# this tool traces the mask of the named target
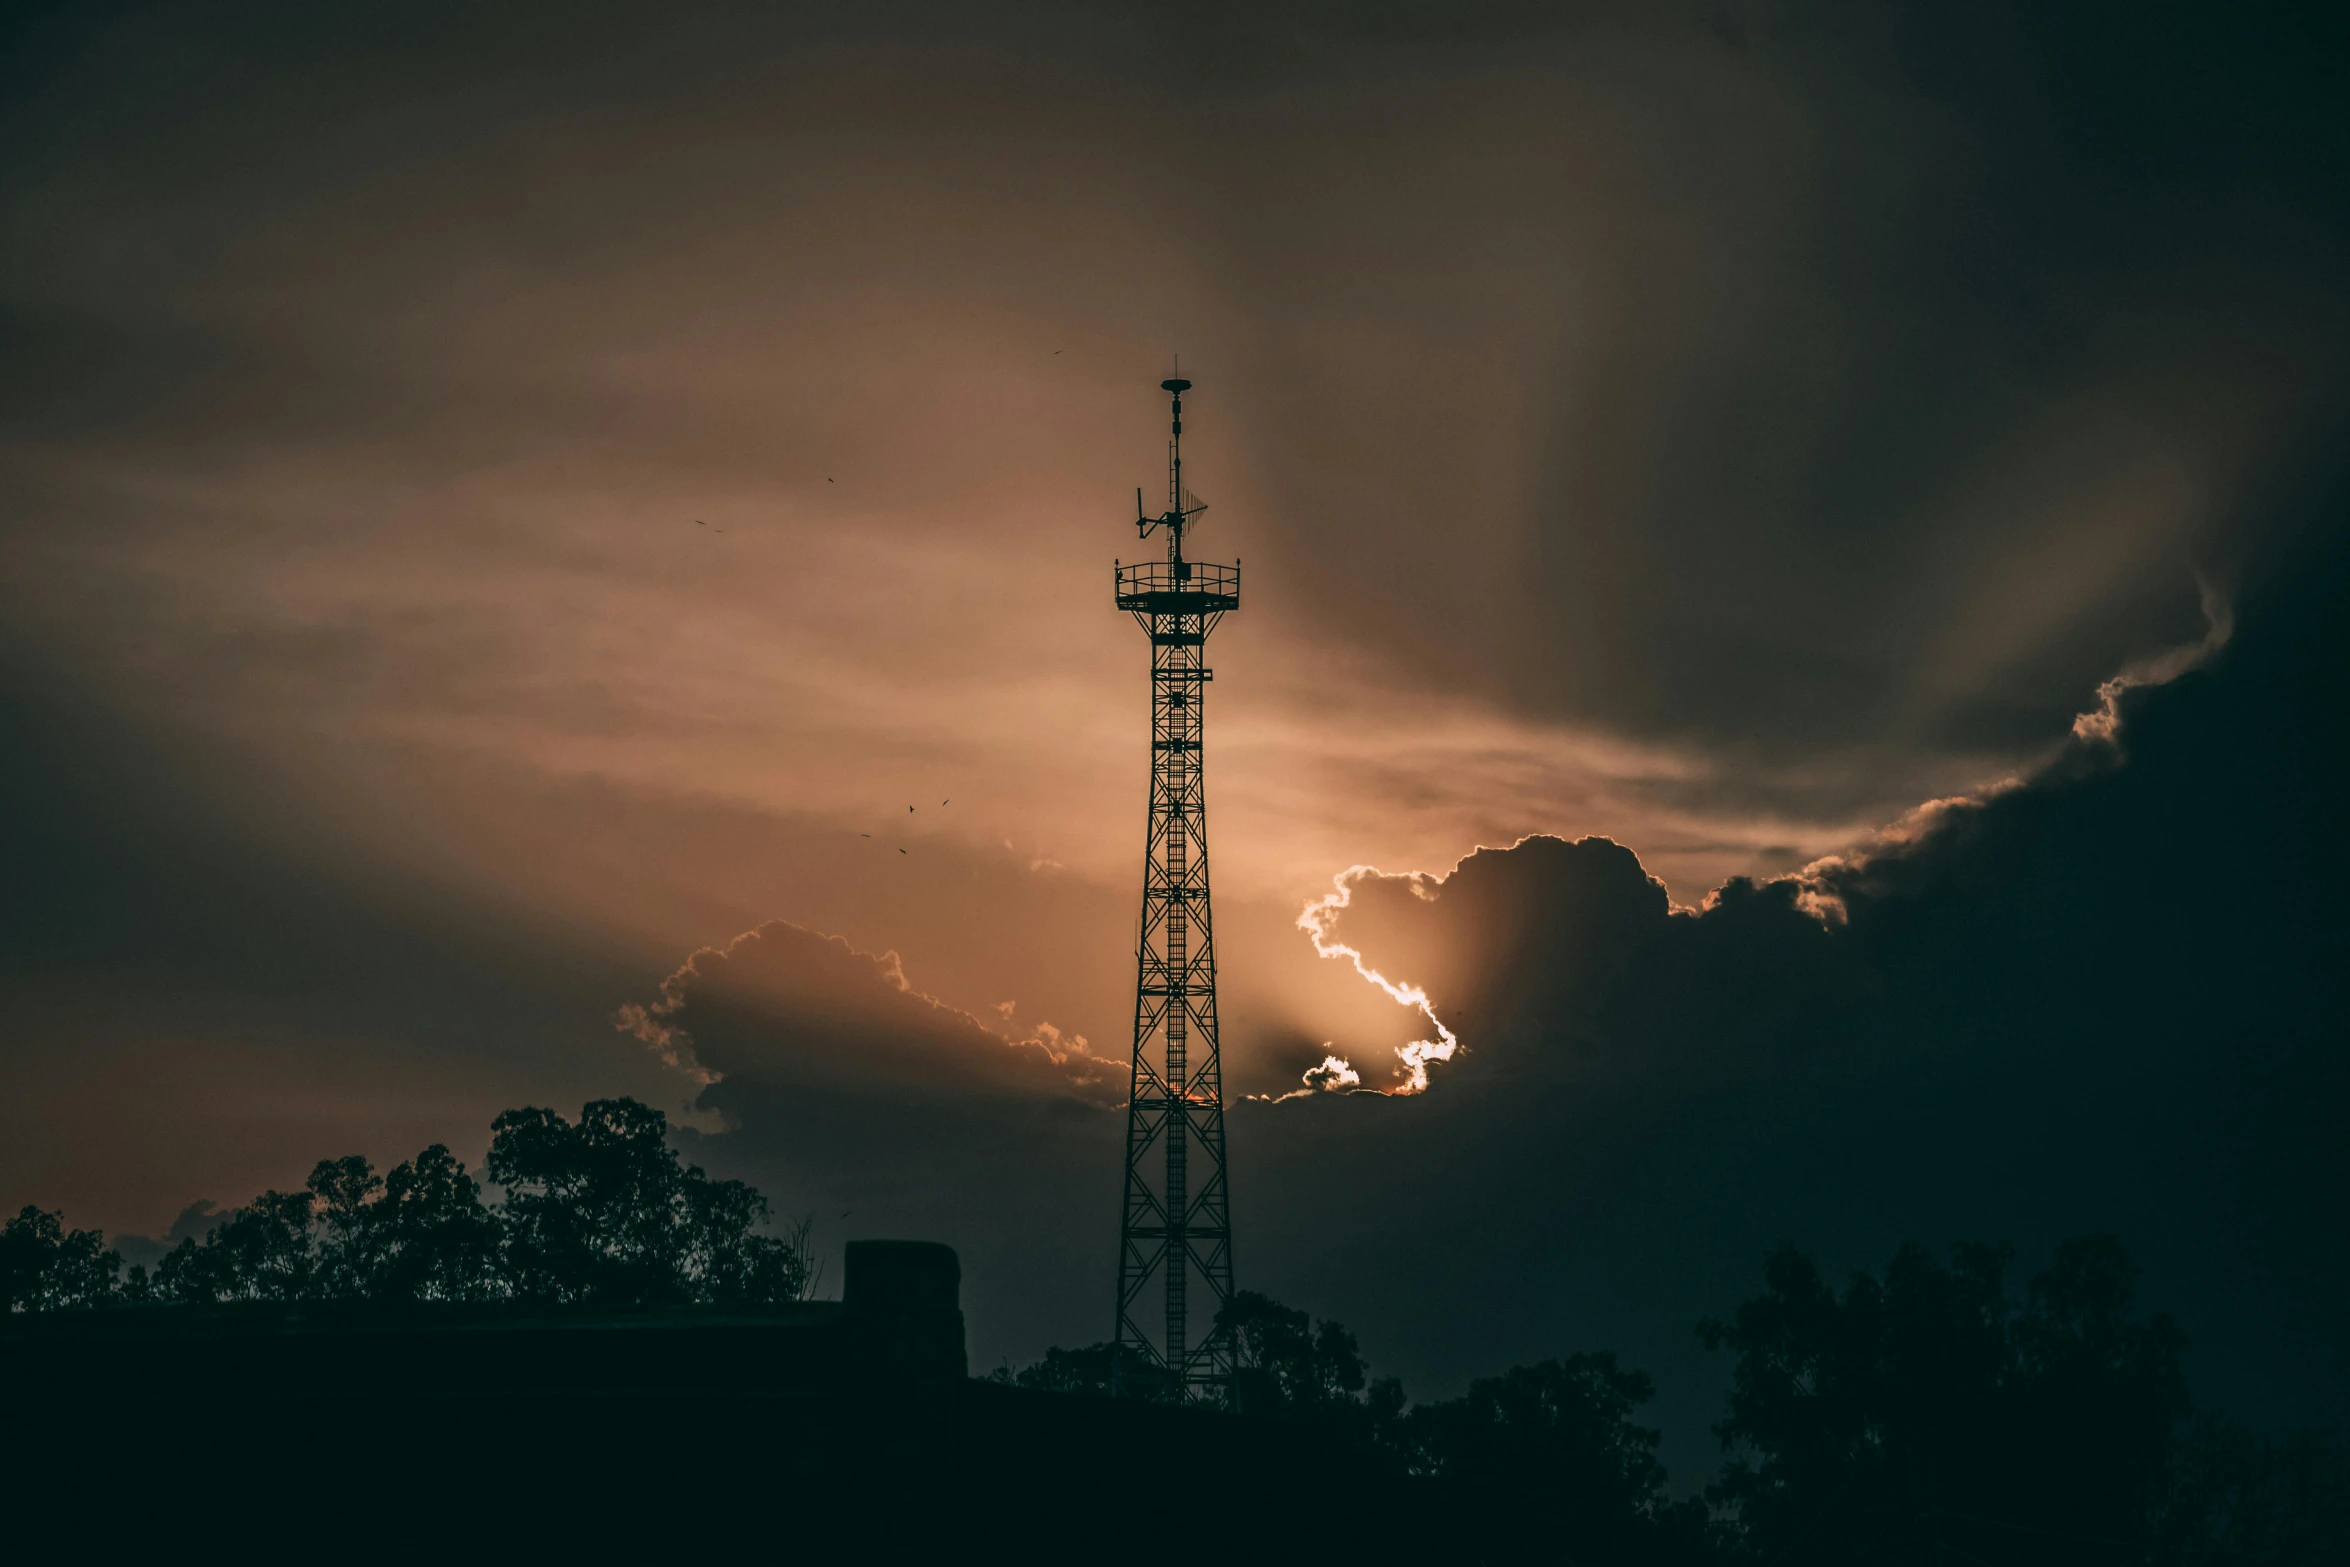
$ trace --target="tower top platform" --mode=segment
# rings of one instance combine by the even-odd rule
[[[1240,566],[1188,561],[1177,559],[1116,566],[1116,607],[1139,614],[1219,615],[1239,608]]]

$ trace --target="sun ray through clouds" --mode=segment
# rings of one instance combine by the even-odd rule
[[[1275,1103],[1327,1092],[1370,1092],[1395,1097],[1419,1095],[1428,1089],[1430,1064],[1448,1062],[1467,1048],[1437,1016],[1425,990],[1417,984],[1398,983],[1366,963],[1359,950],[1330,936],[1338,916],[1349,906],[1355,878],[1378,873],[1375,867],[1358,864],[1333,878],[1334,892],[1306,905],[1295,922],[1309,937],[1321,958],[1349,960],[1357,974],[1401,1005],[1417,1011],[1436,1036],[1414,1040],[1394,1050],[1402,1065],[1399,1082],[1387,1087],[1366,1085],[1347,1059],[1333,1053],[1303,1075],[1304,1088],[1268,1100]]]

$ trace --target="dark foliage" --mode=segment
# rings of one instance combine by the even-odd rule
[[[487,1173],[508,1190],[503,1209],[510,1287],[524,1297],[558,1303],[589,1302],[624,1305],[763,1302],[798,1298],[809,1279],[807,1261],[791,1243],[755,1232],[768,1215],[766,1200],[741,1181],[713,1181],[699,1166],[684,1166],[668,1144],[665,1116],[631,1098],[590,1102],[574,1126],[550,1110],[507,1111],[495,1120]]]
[[[997,1379],[1035,1390],[1081,1396],[1106,1397],[1113,1393],[1117,1346],[1107,1341],[1072,1350],[1050,1347],[1041,1360],[1014,1373],[1007,1368],[997,1373]]]
[[[361,1243],[357,1291],[377,1300],[457,1300],[482,1298],[496,1293],[503,1275],[501,1226],[481,1202],[478,1185],[445,1146],[436,1144],[393,1169],[384,1179],[380,1196],[361,1208],[353,1236]]]
[[[2194,1422],[2174,1451],[2169,1482],[2154,1521],[2152,1558],[2171,1567],[2268,1567],[2350,1561],[2350,1465],[2318,1438],[2306,1434],[2280,1443],[2207,1417]]]
[[[1409,1471],[1438,1479],[1475,1514],[1512,1536],[1570,1540],[1593,1561],[1705,1562],[1717,1549],[1708,1510],[1701,1502],[1673,1500],[1666,1489],[1667,1473],[1654,1454],[1661,1433],[1634,1424],[1633,1413],[1655,1395],[1647,1375],[1618,1366],[1612,1353],[1574,1355],[1475,1381],[1463,1397],[1412,1407],[1395,1433]]]
[[[1401,1410],[1401,1386],[1389,1380],[1371,1388],[1355,1336],[1341,1324],[1329,1320],[1311,1321],[1306,1313],[1285,1307],[1260,1293],[1237,1292],[1217,1313],[1214,1330],[1230,1344],[1234,1362],[1231,1396],[1234,1407],[1244,1412],[1357,1423],[1375,1407],[1391,1415]]]
[[[1399,1415],[1403,1401],[1400,1385],[1389,1379],[1367,1386],[1366,1370],[1353,1335],[1337,1322],[1318,1322],[1257,1292],[1238,1292],[1219,1309],[1213,1329],[1232,1345],[1236,1365],[1229,1407],[1253,1415],[1328,1421],[1368,1430],[1367,1422]],[[1072,1350],[1052,1347],[1041,1360],[1017,1372],[1001,1371],[996,1377],[1022,1387],[1065,1394],[1169,1401],[1177,1391],[1164,1373],[1129,1356],[1121,1365],[1116,1345],[1106,1341]]]
[[[60,1216],[28,1208],[0,1234],[0,1271],[9,1312],[43,1311],[112,1303],[334,1300],[405,1304],[516,1299],[550,1304],[629,1308],[701,1304],[754,1305],[801,1299],[815,1281],[802,1236],[762,1234],[769,1205],[744,1182],[714,1180],[669,1149],[663,1113],[629,1099],[590,1102],[576,1125],[541,1108],[509,1111],[494,1122],[488,1173],[507,1188],[502,1203],[485,1206],[480,1184],[446,1146],[436,1144],[381,1176],[360,1156],[320,1161],[300,1192],[268,1191],[163,1258],[151,1283],[139,1269],[119,1280],[120,1260],[94,1231],[63,1232]]]
[[[2190,1413],[2175,1326],[2132,1312],[2133,1265],[2111,1237],[2069,1241],[2019,1300],[2007,1289],[2005,1250],[1964,1246],[1947,1265],[1914,1247],[1835,1291],[1803,1255],[1786,1249],[1767,1260],[1763,1291],[1699,1333],[1736,1357],[1730,1412],[1716,1427],[1731,1458],[1704,1498],[1674,1495],[1656,1454],[1660,1434],[1635,1419],[1655,1391],[1649,1377],[1604,1353],[1570,1355],[1475,1381],[1462,1397],[1410,1406],[1395,1380],[1373,1378],[1349,1330],[1251,1292],[1234,1295],[1215,1322],[1234,1353],[1231,1406],[1245,1414],[1316,1424],[1348,1440],[1366,1472],[1425,1485],[1412,1505],[1441,1515],[1467,1561],[1547,1560],[1680,1567],[1703,1564],[2106,1563],[2148,1567],[2282,1567],[2350,1562],[2350,1473],[2318,1438],[2274,1442]],[[1027,1389],[1110,1397],[1116,1347],[1102,1342],[995,1375]],[[1120,1396],[1158,1398],[1167,1390],[1127,1369]]]
[[[2179,1331],[2163,1316],[2140,1320],[2131,1310],[2132,1264],[2111,1237],[2069,1241],[2018,1302],[2005,1287],[2006,1252],[1990,1247],[1963,1247],[1947,1267],[1915,1247],[1902,1250],[1880,1277],[1860,1273],[1838,1294],[1803,1256],[1785,1249],[1767,1263],[1765,1292],[1700,1332],[1737,1356],[1730,1413],[1716,1428],[1733,1457],[1707,1495],[1733,1519],[1746,1549],[1763,1559],[1842,1564],[1944,1560],[2032,1564],[2280,1562],[2342,1560],[2340,1509],[2319,1506],[2320,1452],[2253,1441],[2215,1425],[2190,1426]]]
[[[0,1310],[15,1312],[67,1309],[102,1303],[114,1289],[121,1258],[104,1248],[102,1235],[95,1231],[63,1229],[62,1215],[27,1206],[0,1228]]]
[[[1255,1418],[1312,1425],[1372,1479],[1407,1485],[1469,1560],[1652,1564],[1813,1563],[1836,1567],[1935,1561],[2133,1567],[2281,1567],[2350,1561],[2350,1471],[2320,1439],[2274,1441],[2192,1413],[2180,1365],[2182,1337],[2167,1319],[2133,1311],[2131,1262],[2110,1237],[2070,1241],[2019,1298],[2008,1288],[2005,1250],[1964,1246],[1946,1263],[1912,1246],[1837,1290],[1791,1248],[1766,1261],[1763,1290],[1700,1335],[1735,1357],[1730,1407],[1716,1428],[1730,1459],[1703,1499],[1675,1496],[1639,1411],[1655,1393],[1649,1377],[1604,1353],[1573,1354],[1475,1381],[1461,1397],[1410,1406],[1394,1378],[1373,1378],[1351,1331],[1248,1291],[1224,1303],[1214,1325],[1233,1356],[1230,1408]],[[759,1233],[768,1207],[755,1191],[681,1162],[659,1111],[618,1099],[588,1104],[576,1124],[537,1108],[499,1116],[487,1167],[504,1196],[486,1206],[477,1180],[439,1144],[380,1177],[362,1157],[320,1161],[300,1192],[267,1192],[165,1257],[152,1284],[89,1231],[67,1231],[59,1215],[28,1207],[0,1229],[0,1289],[11,1314],[151,1302],[516,1300],[552,1306],[619,1309],[800,1299],[813,1281],[802,1242]],[[1061,1350],[994,1379],[1041,1392],[1166,1403],[1177,1392],[1166,1378],[1103,1343]]]
[[[314,1198],[308,1190],[290,1193],[270,1190],[230,1215],[201,1241],[185,1240],[157,1266],[156,1293],[164,1300],[199,1302],[242,1301],[287,1301],[315,1297],[321,1268],[314,1230]]]

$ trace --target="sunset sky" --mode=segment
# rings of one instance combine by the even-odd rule
[[[1732,1305],[1780,1239],[1848,1269],[1897,1245],[2118,1232],[2193,1340],[2198,1387],[2258,1418],[2325,1419],[2350,1406],[2338,1240],[2345,1182],[2341,789],[2350,383],[2349,37],[2280,9],[1591,5],[51,5],[0,23],[0,895],[0,1201],[147,1238],[351,1151],[387,1164],[434,1140],[477,1162],[499,1109],[634,1093],[681,1118],[688,1157],[757,1183],[827,1249],[864,1234],[941,1238],[961,1249],[977,1365],[1107,1334],[1146,767],[1148,649],[1109,594],[1133,490],[1164,484],[1162,379],[1181,353],[1199,555],[1244,562],[1245,606],[1215,635],[1206,760],[1230,1092],[1239,1280],[1358,1327],[1371,1360],[1431,1396],[1515,1360],[1606,1346],[1656,1371],[1691,1463],[1719,1376],[1689,1327]],[[1320,934],[1431,1003],[1467,1049],[1415,1097],[1291,1093],[1327,1054],[1389,1088],[1422,1022],[1299,917]]]

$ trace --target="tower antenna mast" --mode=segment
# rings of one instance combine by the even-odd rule
[[[1156,1392],[1183,1399],[1223,1401],[1230,1388],[1231,1346],[1212,1330],[1197,1332],[1188,1317],[1195,1284],[1204,1289],[1209,1316],[1232,1295],[1232,1260],[1216,986],[1202,770],[1205,640],[1218,622],[1239,605],[1239,566],[1188,561],[1183,555],[1183,534],[1207,506],[1182,486],[1182,399],[1193,383],[1177,375],[1160,383],[1172,399],[1167,507],[1156,516],[1145,513],[1137,490],[1139,536],[1165,531],[1165,559],[1115,568],[1115,601],[1148,635],[1152,652],[1151,780],[1137,953],[1137,983],[1119,1256],[1113,1384],[1120,1394]],[[1154,1324],[1145,1303],[1156,1284],[1164,1319]]]

